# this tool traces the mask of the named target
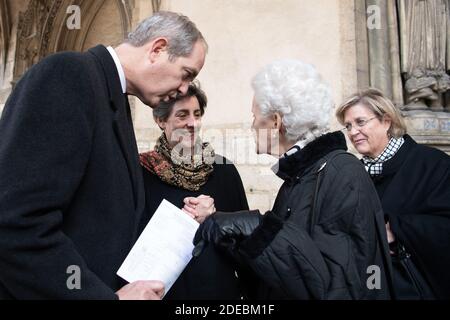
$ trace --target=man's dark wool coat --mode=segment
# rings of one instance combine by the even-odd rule
[[[6,104],[0,124],[0,298],[31,299],[118,299],[114,292],[126,283],[115,274],[136,240],[138,227],[144,205],[144,191],[136,144],[127,97],[123,94],[117,69],[111,56],[104,46],[98,46],[85,53],[60,53],[47,57],[28,71],[19,82]],[[77,282],[72,276],[78,267],[80,272],[80,288],[72,288]]]

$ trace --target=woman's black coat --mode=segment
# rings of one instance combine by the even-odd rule
[[[301,150],[279,161],[279,176],[285,180],[279,192],[272,211],[265,214],[263,221],[247,240],[243,241],[239,247],[238,256],[251,267],[270,288],[262,298],[307,299],[390,299],[390,290],[387,279],[390,275],[390,264],[382,209],[374,186],[360,161],[354,156],[346,152],[345,138],[341,132],[333,132],[320,137],[307,145]],[[311,231],[312,204],[319,172],[321,172],[321,179],[318,187],[315,220]],[[375,274],[379,285],[372,281]]]
[[[188,197],[195,197],[201,194],[208,195],[214,198],[216,210],[230,212],[249,209],[243,185],[238,172],[233,164],[229,160],[216,155],[213,171],[209,177],[207,183],[197,191],[191,191],[167,184],[158,177],[143,168],[146,204],[145,215],[141,225],[143,229],[164,198],[180,208],[184,207],[183,198]],[[240,299],[242,294],[241,284],[235,274],[236,266],[232,259],[221,254],[211,245],[207,245],[200,256],[193,258],[175,283],[165,296],[165,300],[185,300]]]
[[[391,228],[398,241],[402,243],[410,254],[413,260],[424,273],[436,297],[442,299],[450,299],[450,157],[440,150],[417,144],[409,135],[404,135],[405,142],[394,157],[384,163],[382,176],[373,179],[381,201],[383,209],[390,222]]]

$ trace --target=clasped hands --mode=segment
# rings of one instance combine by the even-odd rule
[[[216,211],[213,198],[209,196],[203,194],[197,197],[186,197],[184,200],[184,206],[182,210],[198,222],[203,223],[205,219]]]

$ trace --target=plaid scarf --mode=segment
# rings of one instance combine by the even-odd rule
[[[164,133],[158,139],[153,151],[140,154],[140,162],[143,167],[152,173],[156,175],[163,181],[171,185],[192,191],[198,191],[207,181],[209,176],[213,171],[213,166],[215,155],[214,151],[209,143],[205,143],[197,142],[194,148],[194,154],[183,155],[185,150],[177,147],[171,148]]]
[[[374,159],[367,156],[363,156],[362,160],[365,166],[366,171],[372,176],[382,175],[383,163],[392,158],[398,151],[404,142],[404,137],[396,138],[392,137],[383,151],[379,156]]]

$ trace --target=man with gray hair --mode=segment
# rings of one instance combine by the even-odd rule
[[[140,23],[124,42],[116,48],[97,46],[84,53],[64,52],[47,57],[30,69],[19,82],[6,103],[0,125],[0,299],[161,299],[165,285],[158,281],[143,281],[127,284],[115,274],[138,236],[138,226],[144,206],[144,190],[130,110],[127,95],[133,95],[152,108],[162,101],[167,101],[187,92],[189,84],[203,67],[207,46],[202,34],[187,17],[172,12],[159,12]]]

